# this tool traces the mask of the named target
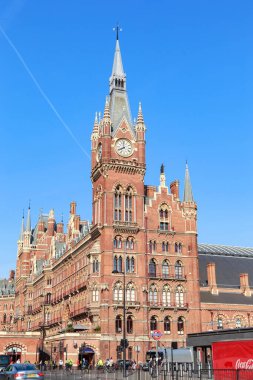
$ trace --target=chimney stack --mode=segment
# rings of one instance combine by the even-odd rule
[[[210,290],[212,294],[218,294],[218,290],[216,280],[216,272],[215,263],[209,263],[207,266],[207,275],[208,283]]]

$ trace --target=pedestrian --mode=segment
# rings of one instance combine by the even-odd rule
[[[59,370],[62,370],[63,368],[63,364],[64,364],[62,359],[60,359],[59,362]]]

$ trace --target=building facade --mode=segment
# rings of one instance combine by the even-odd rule
[[[197,206],[193,198],[188,166],[185,171],[184,196],[180,200],[178,180],[173,181],[167,186],[164,165],[160,168],[159,186],[144,185],[146,166],[145,141],[146,128],[140,103],[136,121],[133,123],[126,88],[126,77],[123,67],[119,43],[117,38],[108,97],[105,103],[104,114],[100,121],[96,115],[91,137],[91,179],[93,192],[92,201],[92,223],[82,220],[77,212],[75,202],[71,203],[68,223],[65,229],[62,222],[56,223],[53,209],[47,215],[41,214],[33,229],[31,225],[31,211],[29,206],[26,223],[23,218],[18,245],[15,282],[13,273],[8,283],[13,285],[11,293],[0,295],[1,324],[0,339],[0,351],[25,360],[37,361],[42,358],[55,360],[71,358],[76,362],[84,356],[91,362],[100,358],[119,358],[122,354],[120,348],[124,329],[128,340],[127,357],[144,361],[146,351],[155,345],[151,334],[156,329],[162,332],[161,345],[185,347],[187,333],[192,333],[215,327],[215,322],[225,318],[224,304],[216,305],[220,294],[215,275],[214,265],[211,258],[206,270],[203,266],[199,268],[200,256],[207,257],[206,252],[198,252],[197,235]],[[242,289],[224,289],[225,293],[236,293],[248,300],[242,308],[242,321],[251,322],[247,316],[252,308],[251,289],[245,273],[241,278]],[[232,316],[237,306],[230,303]],[[209,274],[206,281],[202,272]]]

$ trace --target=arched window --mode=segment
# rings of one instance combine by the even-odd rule
[[[99,271],[99,263],[98,259],[94,259],[93,262],[93,273],[98,273]]]
[[[118,259],[118,269],[117,267],[118,272],[120,272],[121,274],[122,270],[122,258],[121,255]]]
[[[182,253],[182,244],[181,243],[177,243],[176,241],[175,246],[175,253]]]
[[[179,317],[177,323],[178,334],[183,335],[184,333],[184,321],[183,317]]]
[[[168,285],[164,285],[162,292],[162,302],[163,306],[170,306],[171,304],[171,291]]]
[[[166,279],[170,278],[169,277],[169,264],[167,260],[164,260],[162,264],[162,277]]]
[[[156,286],[154,284],[150,286],[149,291],[149,303],[152,305],[157,305],[158,299],[158,294]]]
[[[122,219],[122,188],[118,185],[115,190],[114,199],[114,220],[117,221],[121,221]]]
[[[168,231],[169,229],[169,215],[168,206],[166,204],[162,204],[159,210],[159,229],[162,231]]]
[[[150,330],[152,331],[157,330],[157,318],[154,316],[153,315],[150,319]]]
[[[118,271],[118,260],[117,256],[114,256],[113,263],[113,269],[114,271]]]
[[[114,287],[113,292],[113,297],[114,301],[122,301],[123,299],[123,287],[121,283],[122,282],[117,282]]]
[[[184,291],[182,286],[180,284],[178,287],[177,285],[175,296],[176,307],[184,307]]]
[[[117,315],[115,321],[115,332],[117,333],[121,333],[122,331],[122,317],[121,315]]]
[[[168,252],[169,250],[169,243],[164,241],[163,243],[162,241],[162,252]]]
[[[133,320],[132,316],[128,316],[127,319],[127,332],[128,334],[132,334],[133,332]]]
[[[134,257],[127,257],[126,260],[126,272],[129,273],[133,273],[134,271],[135,262]]]
[[[178,279],[183,278],[183,270],[182,263],[179,261],[178,260],[175,264],[175,278]]]
[[[115,249],[121,249],[122,247],[122,240],[121,236],[115,236],[114,241],[114,243],[113,244]]]
[[[134,239],[132,237],[128,237],[126,240],[126,249],[128,249],[133,250],[134,248]]]
[[[171,321],[169,317],[167,315],[164,319],[164,332],[168,334],[171,332]]]
[[[133,283],[129,283],[128,285],[127,283],[126,290],[126,301],[131,302],[131,301],[135,301],[135,291]]]
[[[3,315],[3,322],[5,325],[7,318],[7,317],[5,313]]]
[[[128,187],[125,196],[125,221],[128,222],[132,222],[132,206],[133,192],[131,188],[132,187]]]
[[[149,277],[156,277],[156,263],[154,259],[151,259],[149,263]]]
[[[92,292],[92,301],[94,302],[98,302],[99,300],[99,292],[97,288],[98,287],[95,287]]]

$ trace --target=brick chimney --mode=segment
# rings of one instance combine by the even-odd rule
[[[13,270],[11,270],[9,276],[9,281],[10,281],[14,280],[15,276],[15,271]]]
[[[251,291],[249,286],[249,282],[248,273],[241,273],[240,276],[240,289],[244,295],[249,297],[250,295],[251,297]]]
[[[180,181],[176,180],[174,181],[170,184],[170,188],[171,192],[176,199],[179,199],[179,182]]]
[[[216,280],[216,272],[215,263],[209,263],[207,266],[207,275],[208,283],[210,290],[212,294],[218,294],[218,290]]]
[[[63,233],[64,227],[63,222],[59,222],[58,224],[57,222],[57,233]]]
[[[70,213],[71,215],[75,215],[76,213],[76,202],[72,201],[70,204]]]

